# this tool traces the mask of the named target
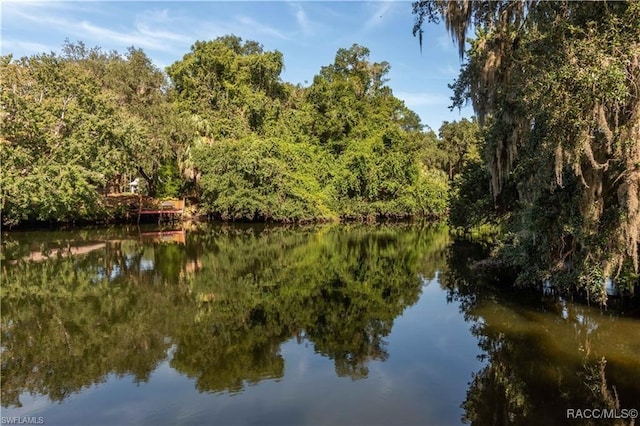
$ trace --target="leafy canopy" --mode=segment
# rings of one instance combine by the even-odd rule
[[[636,2],[501,1],[483,2],[462,1],[422,1],[414,3],[415,22],[414,33],[421,37],[424,23],[443,21],[463,54],[467,31],[473,26],[477,32],[467,52],[467,61],[454,85],[454,106],[461,106],[470,99],[482,125],[487,127],[484,160],[491,174],[493,197],[497,198],[507,189],[515,186],[511,241],[503,252],[509,261],[522,267],[524,282],[555,274],[560,283],[579,283],[605,298],[603,278],[632,267],[637,273],[640,230],[640,16],[640,4]]]

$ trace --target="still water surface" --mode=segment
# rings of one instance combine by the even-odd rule
[[[2,416],[39,416],[48,424],[259,424],[453,425],[468,421],[477,424],[563,424],[568,408],[640,407],[640,320],[569,302],[543,300],[538,296],[518,301],[479,284],[467,268],[476,248],[451,241],[445,228],[415,225],[334,225],[291,228],[260,226],[208,226],[183,232],[157,234],[157,229],[121,228],[67,232],[26,232],[2,235]]]

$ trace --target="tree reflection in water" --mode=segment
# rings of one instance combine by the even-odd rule
[[[146,382],[158,365],[169,357],[169,366],[195,380],[198,391],[239,392],[248,384],[284,376],[284,363],[279,346],[293,337],[311,342],[317,352],[334,360],[337,375],[356,379],[368,376],[368,362],[388,358],[384,339],[390,332],[395,318],[418,300],[422,286],[421,277],[431,278],[445,265],[444,250],[449,243],[446,229],[405,225],[385,226],[353,226],[326,226],[289,229],[281,227],[208,227],[188,234],[185,244],[145,241],[132,237],[132,231],[55,233],[5,236],[3,243],[1,302],[2,360],[2,406],[19,406],[22,393],[47,395],[52,401],[61,401],[84,388],[107,380],[108,375],[131,376],[138,382]],[[34,251],[41,262],[27,260]]]
[[[640,333],[637,319],[624,318],[587,306],[564,301],[544,300],[538,295],[516,295],[506,287],[484,282],[469,270],[470,244],[453,244],[449,250],[447,273],[443,274],[441,284],[447,288],[450,300],[458,302],[467,321],[472,324],[471,331],[478,339],[485,367],[474,375],[462,407],[466,411],[462,421],[476,425],[499,424],[537,425],[567,423],[567,409],[594,409],[637,408],[640,400]],[[634,424],[632,419],[582,419],[579,424]]]

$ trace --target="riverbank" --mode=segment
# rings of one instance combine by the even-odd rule
[[[210,223],[223,222],[227,223],[274,224],[295,224],[299,225],[310,224],[338,223],[419,222],[423,221],[434,222],[442,222],[446,217],[441,215],[385,214],[373,212],[366,214],[358,215],[351,213],[298,219],[294,218],[284,218],[280,219],[257,217],[250,219],[243,217],[232,219],[220,213],[204,213],[200,204],[186,199],[183,214],[173,216],[163,215],[159,213],[138,215],[140,196],[135,194],[123,193],[105,197],[102,206],[99,210],[100,214],[92,217],[79,217],[67,220],[55,221],[26,220],[14,225],[2,225],[4,231],[16,231],[32,229],[64,229],[69,230],[82,227],[120,225],[141,223],[146,224],[171,222],[202,223]],[[160,202],[174,200],[169,198],[156,200]]]

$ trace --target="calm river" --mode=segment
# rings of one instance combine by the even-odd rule
[[[15,421],[55,425],[185,424],[322,425],[389,425],[524,424],[541,425],[590,423],[583,419],[567,420],[567,411],[600,408],[640,409],[640,319],[566,301],[545,300],[536,294],[522,301],[480,285],[467,268],[478,247],[451,241],[446,228],[415,225],[331,225],[299,227],[208,225],[193,230],[158,233],[158,229],[130,227],[66,232],[19,232],[2,234],[1,395],[3,425]]]

